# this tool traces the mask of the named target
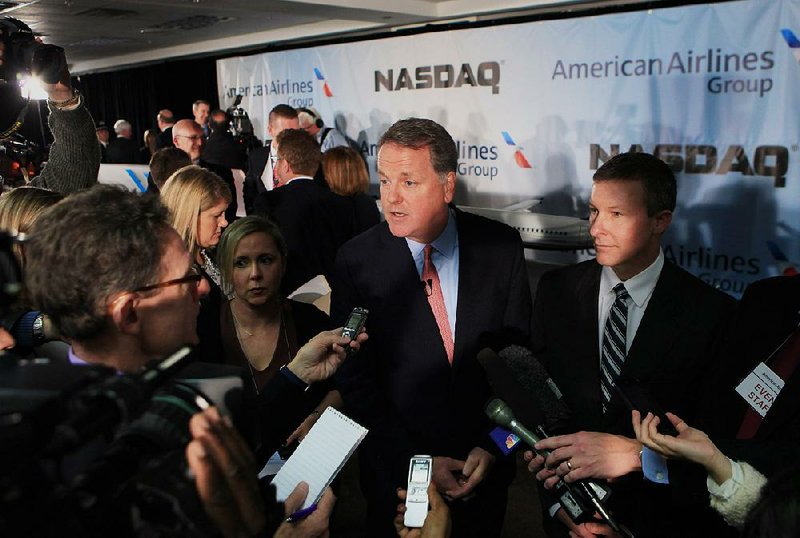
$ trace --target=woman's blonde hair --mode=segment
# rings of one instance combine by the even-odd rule
[[[360,193],[367,193],[369,186],[369,177],[365,162],[360,154],[351,148],[344,146],[340,146],[329,149],[323,154],[322,163],[324,176],[332,191],[343,196],[350,196]]]
[[[36,187],[18,187],[0,196],[0,229],[15,233],[27,233],[31,226],[43,211],[59,202],[64,197],[60,193]],[[20,264],[24,266],[24,255],[20,244],[16,243],[13,247],[15,255]]]
[[[200,213],[211,208],[223,200],[230,205],[231,199],[230,187],[215,173],[196,165],[190,165],[179,169],[168,178],[161,192],[161,199],[164,205],[169,209],[171,224],[181,236],[194,259],[200,250],[197,234]]]
[[[236,248],[241,240],[254,233],[263,233],[272,238],[282,259],[284,269],[288,252],[286,243],[280,230],[275,223],[264,217],[251,215],[237,220],[225,229],[218,245],[216,254],[221,276],[223,292],[229,297],[234,293],[233,278],[235,255]]]

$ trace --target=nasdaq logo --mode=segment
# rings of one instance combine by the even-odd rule
[[[384,72],[379,70],[374,70],[374,92],[387,91],[414,90],[440,88],[458,88],[466,86],[491,88],[493,94],[499,94],[500,72],[500,64],[494,61],[480,63],[474,69],[471,64],[465,63],[458,67],[451,64],[445,64],[412,68],[389,69]]]
[[[786,178],[789,162],[789,151],[787,147],[774,145],[758,146],[750,155],[743,145],[731,145],[719,148],[712,145],[695,145],[659,144],[654,146],[652,153],[667,164],[675,172],[683,172],[687,174],[715,174],[722,175],[734,172],[740,173],[744,176],[761,176],[774,178],[774,187],[785,187]],[[595,170],[604,162],[620,153],[620,144],[610,144],[607,150],[599,144],[590,144],[590,169]],[[632,143],[627,152],[643,152],[643,145]]]

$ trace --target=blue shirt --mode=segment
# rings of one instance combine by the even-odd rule
[[[452,337],[455,338],[456,317],[458,293],[459,269],[459,251],[457,227],[454,214],[451,209],[448,213],[448,221],[444,230],[432,243],[431,260],[439,276]],[[407,244],[416,266],[417,271],[421,279],[424,263],[424,248],[426,244],[417,242],[406,237]]]

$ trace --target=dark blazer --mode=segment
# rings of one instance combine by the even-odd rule
[[[785,386],[762,422],[754,438],[750,440],[735,440],[748,405],[734,390],[739,383],[757,364],[766,360],[800,324],[800,275],[797,276],[770,278],[753,283],[748,287],[739,305],[737,316],[725,346],[717,359],[716,376],[704,392],[706,398],[702,420],[696,426],[707,432],[723,453],[733,459],[746,461],[768,477],[772,476],[798,462],[800,439],[800,367],[785,380]],[[670,463],[670,481],[684,496],[697,495],[700,502],[707,502],[706,473],[697,466],[692,466],[694,473],[689,475],[685,465]]]
[[[159,149],[167,147],[173,147],[174,145],[172,133],[172,125],[159,133],[156,138],[156,148]]]
[[[247,171],[244,182],[243,191],[243,197],[247,215],[254,214],[254,204],[257,197],[261,194],[268,192],[261,179],[263,173],[269,160],[271,140],[266,140],[263,147],[254,148],[250,151],[247,162]]]
[[[106,148],[106,158],[108,163],[123,164],[141,164],[143,161],[137,142],[128,138],[118,137],[109,142]]]
[[[405,239],[393,236],[385,222],[373,227],[345,244],[337,255],[331,310],[333,325],[341,325],[353,307],[360,306],[370,310],[366,326],[370,339],[360,353],[344,362],[337,374],[337,381],[349,415],[370,429],[361,454],[372,475],[361,478],[393,494],[395,487],[405,482],[409,457],[415,453],[464,458],[476,445],[492,451],[487,434],[491,427],[482,410],[491,393],[486,377],[475,356],[483,346],[482,334],[510,328],[527,335],[529,327],[531,299],[521,241],[516,231],[500,223],[456,210],[459,247],[459,285],[453,366],[449,365],[437,325]],[[499,459],[493,475],[501,474],[512,460]],[[503,508],[506,482],[497,491],[497,498]]]
[[[206,162],[226,167],[232,169],[239,169],[244,170],[247,163],[246,149],[244,145],[237,143],[229,131],[212,131],[211,135],[207,139],[202,150],[201,159]]]
[[[287,243],[288,253],[286,273],[282,281],[282,291],[289,293],[321,273],[331,282],[334,261],[338,248],[355,235],[355,221],[352,207],[348,199],[322,187],[315,180],[302,178],[294,180],[283,186],[259,195],[254,204],[254,213],[270,218],[278,224]]]
[[[638,378],[662,408],[676,413],[690,423],[698,414],[700,394],[734,312],[736,301],[666,260],[621,372],[621,376]],[[575,430],[599,431],[635,437],[631,424],[630,412],[617,395],[613,396],[605,416],[601,406],[598,307],[601,267],[594,259],[579,264],[557,269],[543,275],[538,285],[533,314],[532,348],[564,395],[565,402],[572,412]],[[636,535],[651,536],[674,532],[677,516],[666,522],[663,517],[671,501],[667,488],[644,482],[640,474],[614,483],[611,501],[621,522],[630,526]],[[643,502],[643,497],[653,502]]]
[[[197,164],[202,167],[215,173],[227,184],[231,194],[231,202],[228,206],[225,212],[226,219],[230,224],[237,218],[236,215],[238,208],[237,194],[236,191],[235,184],[231,168],[218,164],[206,161],[201,157],[200,161]]]

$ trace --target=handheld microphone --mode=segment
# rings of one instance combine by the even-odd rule
[[[570,484],[560,479],[555,487],[561,505],[572,519],[577,522],[590,519],[595,510],[616,532],[625,532],[603,506],[602,501],[609,494],[603,487],[588,481],[581,481]],[[498,398],[493,398],[485,408],[486,415],[494,422],[509,429],[521,439],[535,452],[545,457],[549,456],[550,450],[537,450],[534,445],[542,439],[515,419],[513,412],[507,404]],[[606,494],[601,497],[601,491]]]

